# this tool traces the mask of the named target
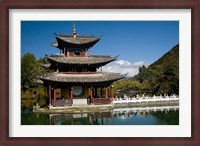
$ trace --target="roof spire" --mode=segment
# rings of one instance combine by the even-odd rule
[[[72,35],[73,33],[74,38],[76,38],[76,33],[77,35],[76,30],[75,22],[73,22],[73,30]]]

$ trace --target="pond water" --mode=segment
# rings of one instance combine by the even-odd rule
[[[179,125],[179,110],[178,106],[167,106],[165,107],[157,107],[147,108],[149,107],[143,108],[145,107],[137,108],[127,108],[115,109],[111,111],[93,113],[73,114],[38,114],[34,113],[31,111],[22,111],[21,114],[21,125]]]

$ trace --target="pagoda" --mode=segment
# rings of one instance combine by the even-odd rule
[[[68,35],[64,35],[62,34],[58,35],[54,33],[54,35],[57,41],[51,44],[54,48],[55,47],[60,50],[60,54],[51,55],[46,57],[49,63],[48,67],[54,71],[53,73],[49,73],[39,77],[42,81],[47,90],[47,95],[50,109],[52,107],[63,107],[72,105],[105,104],[111,103],[113,95],[112,88],[111,84],[116,81],[125,77],[125,76],[118,73],[112,73],[97,71],[97,69],[117,59],[117,57],[105,56],[99,56],[95,55],[87,54],[88,50],[96,44],[103,36],[97,37],[93,36],[79,35],[76,32],[76,28],[74,24],[73,27],[72,34]]]

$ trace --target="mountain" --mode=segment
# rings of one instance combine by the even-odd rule
[[[144,94],[156,95],[165,94],[165,93],[169,95],[174,93],[178,95],[179,93],[179,45],[175,45],[170,51],[163,55],[163,56],[148,67],[143,66],[139,68],[139,73],[135,76],[132,78],[127,79],[115,82],[114,82],[113,86],[115,91],[120,91],[119,94],[124,93],[130,93],[135,95],[138,94]]]
[[[170,51],[163,55],[163,56],[148,67],[143,66],[139,68],[139,73],[131,79],[134,80],[135,80],[141,83],[142,85],[143,90],[145,90],[151,92],[155,94],[162,94],[164,93],[169,94],[176,93],[174,94],[179,94],[179,45],[175,45]]]

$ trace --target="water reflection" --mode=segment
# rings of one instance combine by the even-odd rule
[[[147,107],[129,108],[113,109],[115,110],[104,112],[91,113],[75,114],[36,114],[32,113],[26,114],[28,113],[22,113],[22,125],[178,125],[179,123],[179,106],[162,106],[160,107]]]
[[[118,117],[122,117],[120,116],[124,117],[124,119],[126,118],[134,115],[135,116],[146,116],[153,113],[159,112],[163,112],[168,113],[170,111],[174,111],[179,110],[179,106],[160,106],[158,107],[145,107],[127,108],[115,109],[113,110],[113,114]]]

